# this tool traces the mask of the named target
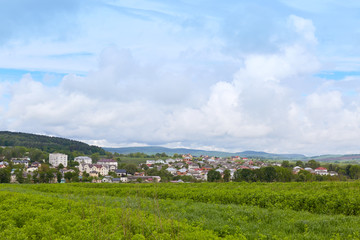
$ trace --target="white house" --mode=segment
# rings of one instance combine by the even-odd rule
[[[328,175],[328,172],[326,168],[322,167],[319,167],[315,169],[315,174],[320,175]]]
[[[38,167],[35,167],[31,166],[27,168],[26,171],[29,172],[33,172],[38,170]]]
[[[159,159],[154,162],[157,164],[165,164],[165,161],[161,159]]]
[[[166,161],[166,165],[167,164],[175,163],[176,161],[174,159],[168,158],[170,159],[166,159],[165,163]]]
[[[175,175],[177,171],[178,170],[172,167],[170,167],[166,169],[167,171],[174,175],[174,173]]]
[[[92,159],[90,157],[86,156],[77,156],[79,157],[75,157],[74,161],[80,163],[78,164],[82,163],[87,164],[92,164]]]
[[[150,165],[155,164],[155,160],[146,160],[146,164],[152,164]]]
[[[114,168],[117,169],[118,167],[118,162],[116,160],[110,159],[102,159],[98,161],[97,164],[112,166],[116,167]]]
[[[50,153],[49,156],[49,163],[55,167],[57,167],[61,164],[65,167],[67,167],[68,163],[68,156],[66,154],[58,153]]]

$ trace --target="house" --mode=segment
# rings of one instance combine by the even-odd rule
[[[198,169],[199,167],[199,165],[194,163],[192,165],[191,163],[188,167],[189,171],[191,169]]]
[[[202,167],[201,170],[205,171],[209,171],[214,168],[210,165],[206,165]]]
[[[214,170],[218,172],[221,174],[223,174],[224,170],[219,168],[219,169]]]
[[[193,158],[194,157],[190,154],[183,154],[182,157],[184,160],[192,160]]]
[[[186,168],[182,168],[177,171],[177,175],[186,175],[187,171],[187,169]]]
[[[167,171],[174,175],[176,174],[177,171],[178,170],[172,167],[170,167],[166,169]]]
[[[0,168],[6,168],[8,166],[8,162],[4,161],[3,161],[1,162],[0,163]]]
[[[165,161],[161,159],[159,159],[155,161],[155,164],[165,164]]]
[[[50,153],[49,156],[49,162],[52,166],[57,167],[61,164],[65,167],[67,167],[68,163],[68,156],[66,154],[58,153]]]
[[[299,166],[295,166],[292,171],[294,175],[295,174],[298,174],[299,171],[304,169]]]
[[[121,182],[121,178],[113,178],[112,181],[114,183],[120,183]]]
[[[307,167],[303,169],[307,171],[314,174],[316,172],[311,168]]]
[[[41,163],[37,162],[33,162],[31,165],[31,167],[37,167],[37,168],[41,167]]]
[[[249,168],[253,170],[258,169],[260,169],[260,167],[256,166],[249,166]]]
[[[126,170],[124,169],[116,169],[115,172],[117,176],[126,176],[127,174]]]
[[[110,171],[110,167],[109,165],[93,164],[80,164],[78,167],[80,172],[85,172],[90,174],[90,172],[96,172],[97,174],[101,174],[103,176],[108,175],[109,171]],[[113,168],[116,167],[112,165],[111,167]]]
[[[97,164],[104,165],[105,165],[113,166],[114,167],[110,169],[114,169],[114,170],[118,168],[118,162],[116,160],[112,159],[102,159],[98,161]]]
[[[92,164],[92,159],[90,157],[86,156],[77,156],[79,157],[75,157],[74,161],[80,163],[78,164],[82,163],[87,164]]]
[[[12,158],[11,161],[14,165],[18,165],[22,164],[23,165],[27,168],[29,164],[30,158]]]
[[[315,169],[315,174],[320,175],[328,175],[328,172],[326,168],[322,167],[319,167]]]
[[[26,171],[29,172],[33,172],[38,170],[38,167],[31,166],[27,168]]]
[[[167,159],[165,160],[166,164],[176,163],[175,162],[175,160],[170,158],[171,159]]]
[[[112,177],[110,176],[105,176],[102,180],[103,183],[111,183],[112,181]]]
[[[120,181],[125,183],[128,182],[128,177],[124,176],[125,177],[120,177]]]
[[[146,160],[146,162],[147,166],[148,164],[151,165],[155,164],[155,160]]]

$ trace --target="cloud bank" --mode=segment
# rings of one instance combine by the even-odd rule
[[[212,48],[185,49],[179,52],[177,58],[166,62],[145,60],[136,57],[131,49],[111,46],[103,49],[99,55],[97,67],[90,71],[85,75],[67,74],[57,86],[49,86],[26,73],[19,82],[0,82],[0,94],[2,101],[6,103],[0,109],[0,125],[2,129],[48,134],[72,138],[106,146],[145,145],[159,145],[235,151],[248,150],[260,150],[281,153],[302,153],[310,155],[324,153],[349,153],[358,151],[357,138],[360,133],[360,119],[359,88],[354,89],[359,78],[348,78],[338,81],[321,79],[313,76],[323,67],[314,50],[319,46],[315,33],[316,29],[311,20],[290,14],[287,20],[287,31],[293,31],[294,37],[291,41],[278,43],[274,51],[263,53],[247,53],[236,58],[227,52],[223,42],[215,40]],[[204,59],[215,60],[205,63]],[[202,60],[196,63],[196,59]]]

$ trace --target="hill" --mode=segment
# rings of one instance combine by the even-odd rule
[[[312,158],[316,160],[316,161],[325,162],[330,162],[347,163],[356,163],[360,162],[360,154],[349,154],[347,155],[323,155],[315,157]]]
[[[157,153],[165,153],[170,156],[174,155],[175,153],[180,154],[191,154],[194,156],[206,155],[210,156],[225,157],[235,156],[248,157],[268,159],[294,160],[305,160],[306,156],[299,154],[275,154],[263,152],[250,151],[238,152],[234,153],[217,151],[209,151],[192,149],[182,148],[169,148],[154,146],[147,146],[145,147],[133,147],[111,148],[103,148],[107,151],[114,153],[116,152],[120,154],[126,154],[140,152],[150,155],[153,155]]]
[[[96,146],[91,146],[85,143],[78,141],[57,137],[53,137],[42,135],[33,134],[16,132],[4,131],[0,131],[0,146],[21,146],[31,148],[37,148],[43,151],[49,152],[62,151],[71,151],[69,152],[77,151],[81,152],[85,154],[99,153],[101,155],[105,154],[104,149]]]

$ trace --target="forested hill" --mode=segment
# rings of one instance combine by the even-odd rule
[[[15,132],[4,131],[0,131],[0,146],[22,146],[30,148],[37,148],[47,152],[66,151],[78,151],[87,154],[99,153],[101,155],[105,155],[105,150],[99,147],[95,146],[91,146],[85,143],[73,140],[63,138],[32,134]]]

